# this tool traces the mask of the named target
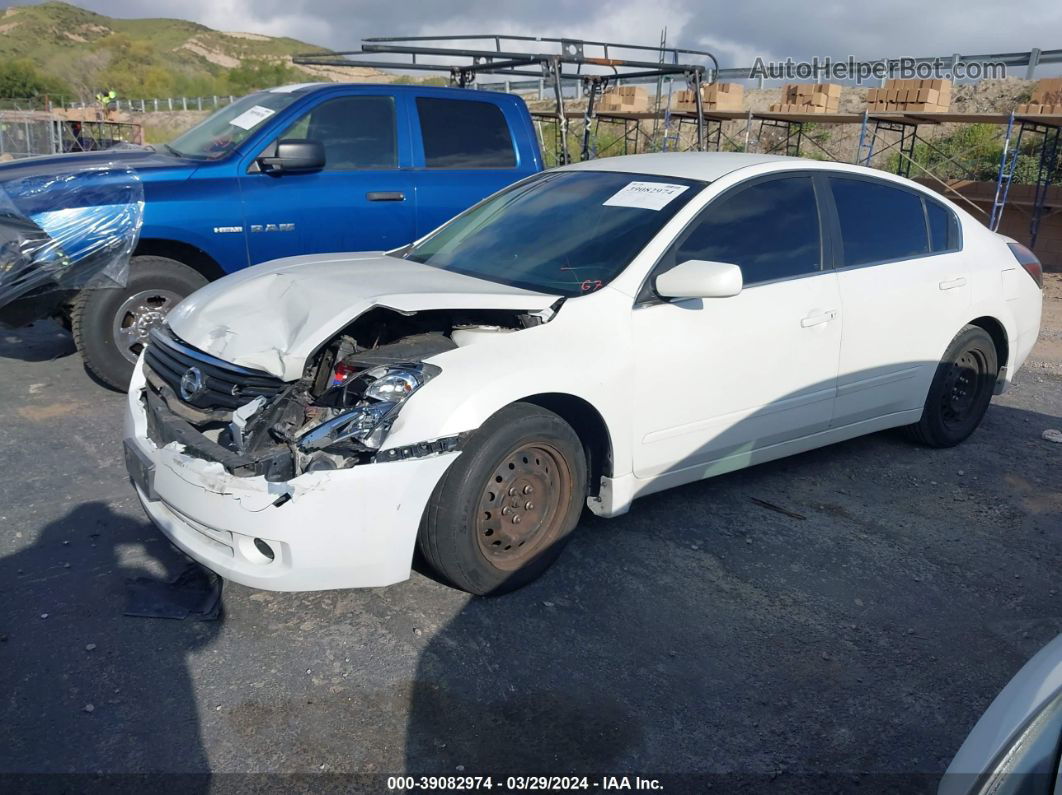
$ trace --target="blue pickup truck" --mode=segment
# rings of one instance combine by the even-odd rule
[[[123,286],[106,289],[82,289],[67,295],[58,314],[70,327],[88,368],[107,384],[123,389],[150,329],[182,298],[209,281],[249,265],[286,256],[325,252],[386,250],[414,240],[487,195],[542,169],[541,153],[529,111],[520,98],[504,94],[457,89],[379,84],[307,84],[281,87],[252,94],[219,111],[166,145],[39,158],[0,165],[0,183],[33,175],[85,170],[103,163],[133,169],[143,186],[143,221]]]

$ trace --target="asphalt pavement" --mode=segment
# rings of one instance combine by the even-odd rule
[[[918,448],[896,433],[883,433],[645,498],[624,517],[606,521],[587,515],[558,564],[534,585],[503,598],[475,600],[419,574],[391,588],[278,595],[226,584],[221,615],[216,622],[125,617],[126,581],[136,576],[175,577],[185,563],[146,519],[127,481],[120,450],[123,397],[90,380],[66,333],[48,322],[0,336],[0,774],[29,774],[22,786],[79,789],[115,784],[114,774],[189,774],[151,780],[182,788],[385,789],[387,775],[515,776],[585,774],[599,789],[608,775],[663,779],[668,791],[930,791],[981,712],[1026,659],[1062,630],[1062,446],[1040,438],[1045,428],[1062,428],[1062,376],[1030,367],[1009,394],[995,398],[982,426],[968,442],[950,451]],[[76,779],[40,778],[41,773],[80,774]]]

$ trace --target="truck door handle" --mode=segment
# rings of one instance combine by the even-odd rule
[[[801,319],[801,327],[806,328],[824,324],[829,322],[835,318],[837,314],[837,310],[828,310],[818,314],[809,315]]]
[[[372,191],[365,194],[367,200],[372,201],[405,201],[405,194],[400,191]]]
[[[940,290],[944,291],[961,287],[966,285],[967,281],[965,277],[959,277],[939,282],[938,286]]]

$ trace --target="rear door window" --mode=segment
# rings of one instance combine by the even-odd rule
[[[666,263],[668,267],[693,259],[731,263],[740,266],[746,285],[803,275],[821,270],[821,241],[819,217],[812,179],[808,176],[794,176],[765,180],[724,194],[709,204],[695,220]]]
[[[939,203],[927,198],[923,197],[930,234],[931,249],[934,253],[958,250],[959,246],[959,240],[958,223],[954,213]]]
[[[926,218],[921,196],[915,192],[867,179],[850,179],[831,176],[829,180],[840,224],[843,254],[842,264],[846,267],[870,264],[924,255],[930,252]]]
[[[516,157],[508,124],[500,108],[492,103],[470,100],[455,100],[425,97],[416,97],[416,104],[423,141],[426,167],[438,169],[515,168]]]

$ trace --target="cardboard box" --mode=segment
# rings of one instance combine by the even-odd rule
[[[648,94],[645,88],[637,86],[620,85],[606,91],[600,98],[597,104],[597,111],[602,112],[622,112],[631,113],[648,111],[649,103]]]
[[[729,83],[701,85],[701,102],[703,111],[739,111],[744,109],[743,85]],[[674,92],[672,108],[677,111],[690,112],[696,112],[696,98],[694,92],[687,89]]]

